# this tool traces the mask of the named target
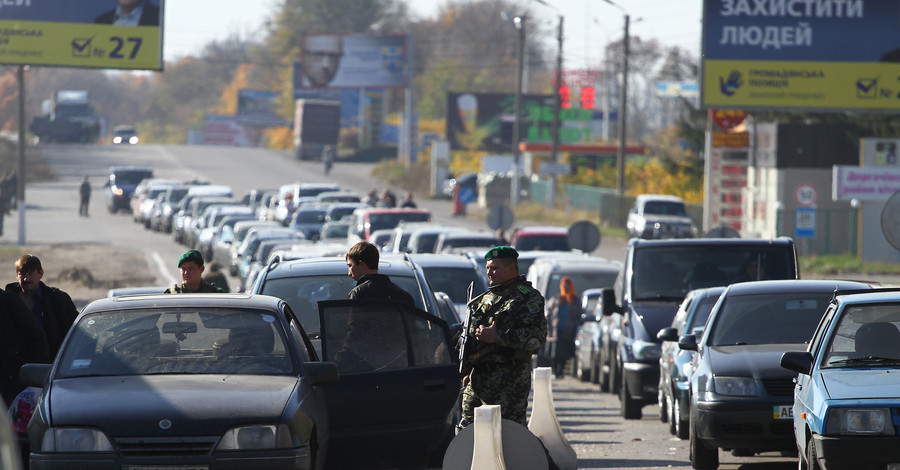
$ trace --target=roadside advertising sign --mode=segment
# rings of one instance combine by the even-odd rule
[[[799,0],[704,0],[704,14],[702,47],[701,102],[704,107],[758,110],[900,110],[900,1],[836,0],[803,1]]]
[[[163,24],[165,0],[142,0],[134,10],[124,11],[115,0],[5,0],[0,3],[0,63],[117,69],[148,70],[163,70]]]
[[[338,34],[303,35],[301,46],[301,57],[299,67],[299,87],[304,88],[402,88],[407,86],[409,80],[407,62],[407,35],[389,35],[379,36],[363,34],[342,35]]]
[[[290,126],[291,123],[277,114],[276,109],[277,105],[276,101],[280,95],[280,92],[267,90],[245,89],[238,90],[238,100],[237,113],[240,123],[254,125],[261,127],[279,127]]]

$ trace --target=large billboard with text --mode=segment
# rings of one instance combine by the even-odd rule
[[[162,42],[163,36],[164,0],[144,0],[136,2],[119,2],[115,0],[2,0],[0,4],[0,63],[144,70],[163,70]]]
[[[900,110],[900,1],[840,0],[704,0],[702,83],[702,102],[704,107],[725,109],[833,111],[850,110]]]
[[[361,34],[344,35],[338,34],[320,34],[318,35],[306,35],[302,38],[299,83],[300,88],[396,88],[405,87],[408,82],[407,52],[406,35],[392,35],[380,36]]]

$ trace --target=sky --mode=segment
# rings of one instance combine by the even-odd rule
[[[606,44],[622,37],[624,26],[624,14],[630,15],[630,35],[646,40],[656,38],[663,46],[679,46],[699,57],[701,32],[702,0],[613,0],[618,7],[600,0],[529,0],[528,4],[532,12],[549,28],[557,28],[559,14],[564,17],[564,61],[567,69],[584,68],[599,61]],[[167,0],[165,13],[164,56],[167,61],[199,53],[208,42],[227,38],[234,33],[248,38],[263,34],[263,24],[271,15],[279,0]],[[410,10],[421,18],[433,18],[446,0],[409,0]]]

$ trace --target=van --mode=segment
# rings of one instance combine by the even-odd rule
[[[149,167],[133,166],[115,166],[110,168],[108,179],[103,186],[106,188],[106,205],[109,212],[113,214],[120,210],[131,210],[130,201],[133,193],[138,184],[145,179],[154,178],[153,169]]]

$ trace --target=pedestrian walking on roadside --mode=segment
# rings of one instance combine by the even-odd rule
[[[414,199],[413,193],[410,190],[405,193],[404,199],[401,204],[400,208],[417,208],[417,205]]]
[[[88,212],[90,198],[91,194],[91,186],[89,180],[89,176],[85,175],[82,182],[79,187],[79,194],[80,198],[79,213],[80,216],[89,217],[89,210]]]
[[[559,287],[559,295],[551,298],[547,303],[548,338],[545,350],[547,355],[550,359],[553,372],[558,379],[564,375],[565,366],[568,360],[574,357],[575,349],[575,338],[578,327],[581,321],[582,308],[580,298],[570,277],[562,276]]]
[[[178,264],[182,280],[182,284],[177,284],[167,289],[163,293],[221,293],[223,290],[209,282],[203,280],[202,276],[204,269],[204,262],[200,252],[192,249],[183,253],[179,259]]]
[[[79,313],[69,294],[57,288],[46,285],[42,280],[44,273],[40,259],[32,254],[26,254],[17,259],[15,266],[17,282],[10,283],[5,286],[5,291],[20,298],[41,326],[46,336],[51,358],[55,357],[64,339]]]
[[[333,165],[335,156],[334,153],[334,148],[330,145],[325,145],[323,149],[321,158],[324,165],[324,171],[325,175],[329,174]]]

